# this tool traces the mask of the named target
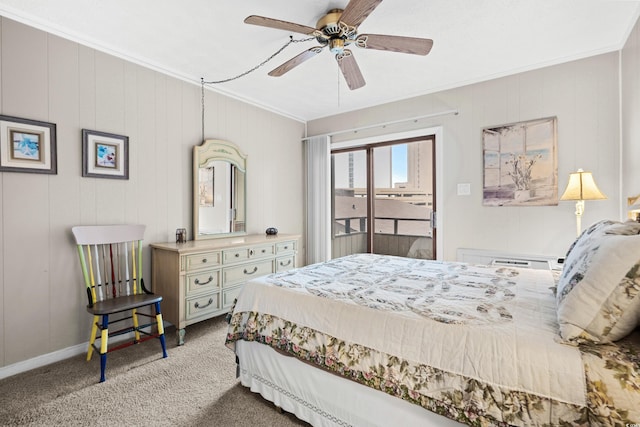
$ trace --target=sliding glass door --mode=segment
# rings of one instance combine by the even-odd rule
[[[333,200],[332,204],[333,218],[332,225],[333,231],[332,258],[346,254],[362,252],[368,252],[368,229],[370,222],[369,218],[367,150],[358,149],[354,150],[332,153],[332,186]]]
[[[356,148],[332,151],[333,217],[333,241],[332,254],[334,258],[352,253],[367,252],[430,259],[435,259],[434,231],[431,221],[435,212],[434,181],[434,137],[421,137]]]

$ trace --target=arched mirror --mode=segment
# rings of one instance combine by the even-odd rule
[[[220,140],[206,140],[200,145],[194,147],[193,160],[193,198],[194,240],[215,238],[246,233],[246,155],[241,152],[239,148],[232,143]]]

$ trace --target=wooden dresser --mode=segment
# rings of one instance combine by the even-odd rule
[[[299,235],[247,235],[236,237],[206,240],[189,241],[185,243],[150,243],[152,260],[152,284],[153,292],[163,296],[162,309],[164,319],[177,327],[177,345],[184,345],[185,326],[223,314],[228,312],[245,282],[255,277],[287,270],[295,267]]]

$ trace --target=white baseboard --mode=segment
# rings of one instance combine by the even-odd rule
[[[64,360],[87,352],[89,341],[75,345],[49,353],[37,356],[33,358],[11,364],[6,366],[0,367],[0,380],[21,373],[44,366]],[[116,336],[109,339],[109,343],[116,343],[127,340],[133,340],[135,334],[131,331],[130,333]],[[173,324],[163,320],[164,330]]]
[[[0,368],[0,379],[6,378],[27,371],[73,357],[86,352],[88,347],[88,342],[69,347],[22,361],[6,366]]]
[[[0,368],[0,380],[14,375],[47,365],[73,357],[82,354],[86,354],[88,348],[89,342],[87,342],[69,347],[22,361],[6,366]],[[109,343],[116,343],[127,340],[133,340],[135,334],[132,332],[117,336],[109,339]],[[165,328],[171,323],[164,322]],[[94,352],[94,357],[96,354],[99,356],[98,352]]]

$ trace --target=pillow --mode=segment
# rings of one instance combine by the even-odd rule
[[[564,269],[558,283],[556,296],[560,334],[563,340],[570,343],[592,342],[597,343],[608,343],[622,338],[630,333],[638,323],[640,308],[640,234],[626,234],[636,226],[608,220],[599,222],[586,229],[572,246],[565,261]]]
[[[602,220],[593,224],[583,231],[572,244],[569,248],[565,256],[565,262],[569,257],[571,253],[575,247],[581,244],[580,242],[584,242],[590,239],[592,234],[596,233],[600,234],[604,228],[617,224],[617,222],[610,220]]]
[[[625,223],[614,224],[606,229],[605,233],[608,234],[631,235],[640,234],[640,223],[632,220],[627,220]]]

